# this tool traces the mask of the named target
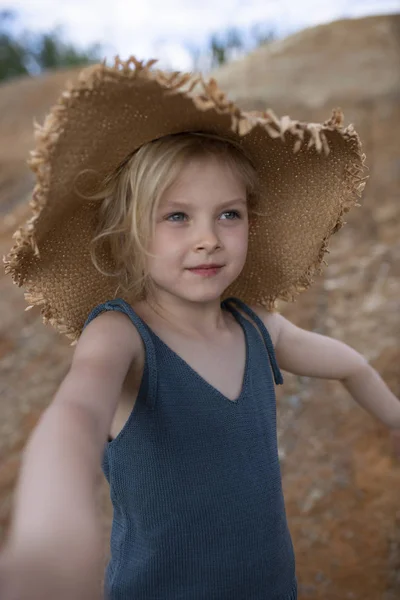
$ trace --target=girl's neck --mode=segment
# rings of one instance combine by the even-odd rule
[[[217,299],[209,302],[193,302],[181,299],[175,296],[168,295],[161,298],[144,300],[136,305],[136,310],[141,317],[150,327],[155,329],[159,328],[177,332],[181,335],[186,335],[192,338],[205,339],[215,337],[216,331],[222,331],[227,329],[227,324],[226,315],[221,308],[221,300]]]

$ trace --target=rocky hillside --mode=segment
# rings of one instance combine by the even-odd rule
[[[332,107],[341,106],[347,123],[352,121],[361,135],[371,174],[361,206],[349,215],[349,223],[332,241],[328,267],[313,287],[293,305],[282,305],[282,311],[298,325],[342,339],[365,355],[378,370],[395,393],[400,395],[400,161],[399,157],[400,117],[400,16],[389,16],[343,21],[310,29],[262,48],[242,60],[225,66],[217,74],[220,85],[245,109],[272,108],[278,115],[289,114],[294,118],[316,121],[328,119]],[[339,384],[288,376],[278,399],[280,450],[288,515],[296,548],[301,599],[396,600],[400,594],[400,514],[397,503],[400,486],[400,463],[394,458],[386,430],[356,406]],[[23,295],[0,270],[0,542],[5,534],[20,455],[26,438],[66,372],[72,353],[67,341],[43,325],[36,309],[25,313]],[[5,255],[11,244],[11,235],[19,221],[25,219],[32,181],[24,161],[33,145],[33,119],[40,121],[74,72],[61,72],[38,78],[20,80],[0,86],[0,253]],[[101,482],[98,496],[102,507],[106,555],[110,518],[110,505],[105,484]]]

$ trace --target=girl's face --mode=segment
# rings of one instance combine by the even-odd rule
[[[182,169],[180,175],[173,185],[162,195],[155,217],[155,233],[148,250],[157,257],[148,259],[147,268],[156,289],[192,302],[205,302],[219,299],[228,286],[238,277],[245,264],[248,242],[248,218],[245,185],[229,166],[213,157],[191,160]],[[198,268],[212,265],[214,268]]]

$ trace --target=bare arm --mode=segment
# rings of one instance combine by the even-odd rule
[[[279,314],[263,312],[262,317],[273,338],[278,362],[282,369],[295,374],[312,377],[339,380],[349,392],[357,403],[391,429],[400,429],[400,402],[387,386],[373,367],[369,365],[365,358],[352,348],[340,341],[315,333],[304,330],[296,326]]]
[[[14,512],[4,562],[10,565],[8,573],[18,564],[20,573],[17,579],[9,578],[7,585],[14,590],[0,595],[5,600],[13,600],[16,584],[21,587],[21,595],[15,596],[21,599],[50,597],[87,600],[98,599],[102,559],[101,530],[96,508],[96,480],[104,447],[125,376],[138,348],[138,334],[123,314],[105,313],[93,321],[83,333],[76,348],[71,368],[48,409],[44,413],[24,450],[22,466],[16,491]],[[28,573],[30,568],[35,575],[29,591],[20,572]]]

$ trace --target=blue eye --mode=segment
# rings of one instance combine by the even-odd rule
[[[241,218],[240,217],[240,215],[238,211],[232,210],[234,211],[227,211],[221,214],[225,215],[229,215],[231,216],[227,217],[227,220],[232,220]]]
[[[180,222],[186,217],[185,213],[181,212],[176,212],[178,213],[173,213],[167,216],[166,220],[174,222]]]

